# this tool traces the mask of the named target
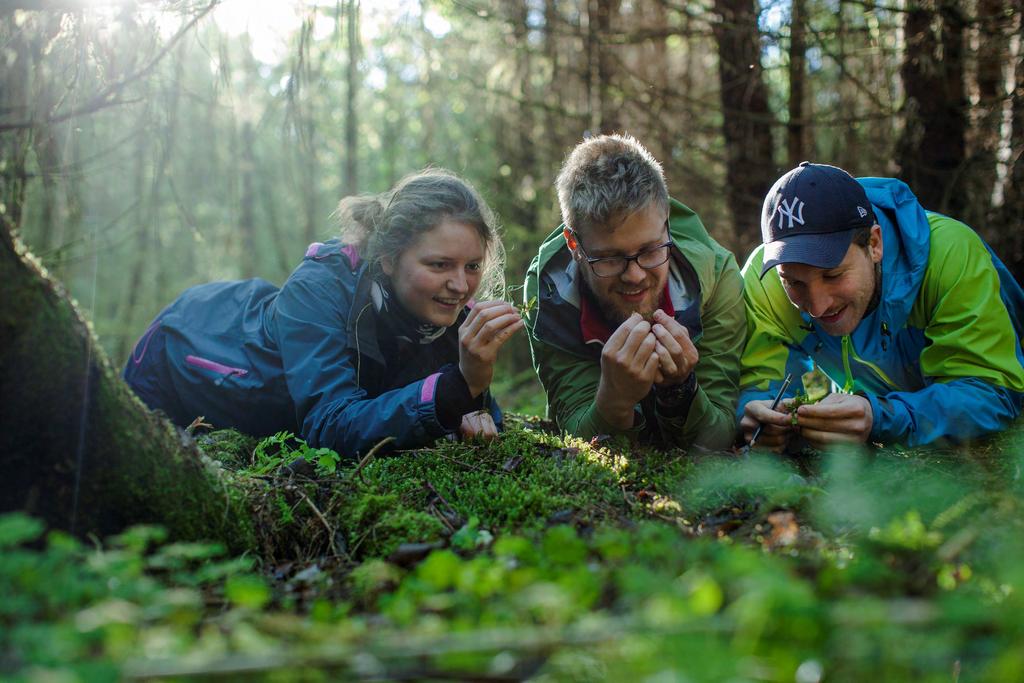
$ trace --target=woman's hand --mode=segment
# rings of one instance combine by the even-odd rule
[[[500,300],[477,303],[459,328],[460,352],[459,368],[474,398],[482,394],[490,384],[493,376],[493,367],[499,349],[512,335],[524,327],[525,323],[517,310],[509,303]]]
[[[463,439],[467,441],[475,440],[489,441],[497,437],[498,431],[492,416],[489,412],[482,410],[466,414],[462,418],[460,432]]]

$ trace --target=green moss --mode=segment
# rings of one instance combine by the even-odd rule
[[[348,531],[350,552],[361,557],[388,557],[401,543],[438,541],[444,535],[446,528],[438,518],[430,514],[403,507],[397,495],[368,493],[355,499]]]
[[[225,430],[217,430],[197,437],[196,442],[202,452],[209,457],[221,463],[234,469],[244,467],[250,463],[253,451],[259,439],[241,433],[232,429]]]
[[[278,521],[280,525],[287,525],[294,522],[294,512],[292,507],[282,492],[278,491],[273,493],[273,499],[278,517]]]
[[[513,530],[542,528],[554,521],[572,520],[581,524],[623,518],[637,512],[637,502],[623,495],[623,488],[661,489],[691,467],[678,453],[668,454],[640,449],[628,453],[616,452],[581,441],[512,425],[501,438],[485,446],[445,441],[430,449],[370,462],[361,473],[372,491],[386,491],[398,496],[400,503],[413,509],[425,509],[430,505],[457,513],[463,520],[476,517],[484,528]]]
[[[402,578],[403,572],[393,565],[383,560],[377,559],[370,559],[357,567],[348,575],[348,584],[351,596],[355,603],[364,607],[373,605],[379,595],[386,591],[393,590]]]

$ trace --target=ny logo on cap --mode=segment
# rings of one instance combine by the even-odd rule
[[[778,208],[779,216],[779,229],[787,228],[792,229],[794,226],[794,221],[803,226],[805,222],[802,216],[802,211],[805,204],[794,196],[791,203],[785,199],[781,200]],[[788,226],[783,226],[783,222],[784,218],[788,218]]]

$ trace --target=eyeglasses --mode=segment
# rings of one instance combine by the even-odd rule
[[[648,248],[632,256],[616,256],[596,258],[589,257],[577,233],[572,231],[577,243],[587,262],[596,276],[601,277],[617,277],[627,270],[631,261],[635,261],[642,269],[649,270],[662,265],[670,258],[671,239],[660,245]]]

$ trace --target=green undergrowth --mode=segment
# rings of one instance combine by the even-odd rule
[[[157,528],[136,528],[103,542],[81,543],[19,514],[0,519],[0,676],[20,681],[217,678],[284,680],[655,680],[808,681],[833,680],[1020,680],[1024,675],[1024,481],[1024,429],[961,448],[842,450],[796,457],[647,451],[609,442],[592,444],[551,434],[536,420],[514,420],[507,432],[490,445],[440,442],[434,448],[370,458],[360,464],[327,456],[285,435],[257,443],[229,432],[198,437],[204,452],[223,466],[226,479],[251,502],[262,545],[260,552],[233,559],[219,545],[170,543]]]

